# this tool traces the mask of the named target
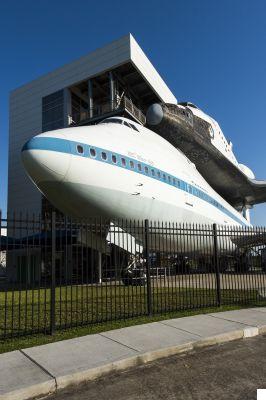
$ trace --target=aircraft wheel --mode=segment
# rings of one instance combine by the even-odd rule
[[[226,272],[226,270],[227,270],[229,266],[229,262],[228,257],[224,256],[222,256],[221,258],[220,256],[219,263],[219,272],[222,273]]]

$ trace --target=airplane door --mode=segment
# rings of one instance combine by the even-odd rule
[[[192,194],[192,186],[189,184],[187,184],[186,198],[185,203],[186,201],[186,205],[193,207],[194,205],[194,200]]]
[[[185,198],[185,202],[186,206],[191,207],[195,206],[194,205],[194,201],[192,193],[193,193],[192,185],[190,184],[190,180],[187,173],[184,172],[185,179],[186,185]]]

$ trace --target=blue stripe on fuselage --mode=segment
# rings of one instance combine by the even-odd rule
[[[49,137],[34,137],[23,146],[22,151],[29,150],[46,150],[63,153],[66,153],[82,157],[89,157],[98,161],[120,167],[144,175],[172,186],[189,193],[212,205],[237,222],[244,226],[249,226],[249,224],[243,221],[228,210],[205,192],[190,184],[168,173],[150,165],[124,155],[101,148],[78,142],[65,139]],[[96,150],[96,156],[92,157],[89,152],[91,148]],[[77,148],[78,145],[82,146],[84,151],[83,153],[78,153]],[[107,160],[103,160],[101,156],[102,152],[106,153],[107,156]],[[112,162],[112,154],[116,157],[117,163]],[[134,162],[134,168],[130,168],[130,161]],[[126,165],[122,165],[122,159],[126,159]],[[138,164],[141,165],[141,170],[138,169]],[[152,175],[152,171],[154,171],[155,175]],[[160,176],[157,175],[159,171]]]
[[[70,147],[71,141],[69,141],[65,139],[46,137],[34,137],[24,144],[22,151],[29,150],[37,149],[40,150],[47,150],[65,153],[70,153]]]

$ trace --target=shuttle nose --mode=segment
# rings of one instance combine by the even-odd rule
[[[163,115],[163,110],[161,105],[157,103],[150,105],[147,111],[146,116],[147,124],[150,125],[158,125],[162,121],[164,114]]]
[[[55,137],[39,135],[34,137],[25,143],[22,149],[22,162],[27,172],[36,185],[42,182],[54,182],[56,181],[61,182],[66,175],[70,165],[71,156],[70,143],[66,140],[64,135],[60,133],[60,137]]]

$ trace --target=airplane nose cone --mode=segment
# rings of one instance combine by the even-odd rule
[[[52,182],[56,181],[61,182],[66,175],[70,165],[71,154],[70,153],[70,143],[65,139],[62,133],[60,137],[36,136],[26,142],[22,149],[22,162],[27,172],[37,186],[40,182]]]

